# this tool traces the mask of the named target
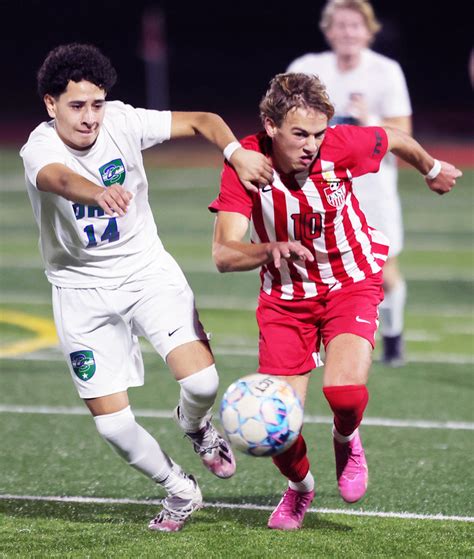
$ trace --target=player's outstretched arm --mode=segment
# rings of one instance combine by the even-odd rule
[[[248,229],[249,221],[244,215],[238,213],[219,211],[215,223],[213,243],[213,258],[217,268],[220,272],[245,271],[255,269],[265,264],[273,262],[276,268],[280,268],[282,260],[303,260],[313,261],[314,257],[308,249],[296,241],[261,243],[252,244],[243,240]]]
[[[455,185],[456,179],[462,176],[462,172],[454,166],[447,162],[435,160],[416,140],[400,130],[387,127],[385,129],[388,139],[388,149],[396,155],[414,167],[422,173],[429,188],[433,191],[441,195],[451,191]]]
[[[230,155],[226,155],[229,161],[234,167],[241,181],[248,190],[257,191],[255,184],[267,185],[273,180],[273,171],[270,163],[265,156],[254,151],[242,148],[229,127],[221,117],[213,113],[197,112],[172,112],[171,138],[187,137],[199,134],[215,145],[222,151],[230,147],[230,151],[226,150]]]
[[[37,187],[40,191],[53,193],[73,202],[81,204],[99,206],[109,215],[117,215],[121,216],[126,213],[129,203],[132,198],[132,194],[124,189],[121,185],[116,184],[106,188],[97,185],[80,175],[74,172],[65,165],[58,163],[53,163],[45,166],[38,172],[37,179]]]

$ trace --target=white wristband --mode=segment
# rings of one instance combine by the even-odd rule
[[[434,158],[434,163],[432,168],[431,169],[428,174],[426,174],[424,178],[430,180],[431,180],[435,179],[439,174],[441,170],[441,164],[439,160],[435,159]]]
[[[234,142],[230,142],[225,148],[224,147],[223,154],[226,160],[230,162],[230,159],[232,155],[238,148],[242,147],[240,143],[236,141],[232,141]]]

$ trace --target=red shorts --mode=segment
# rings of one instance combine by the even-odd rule
[[[378,326],[378,306],[383,299],[383,280],[382,271],[362,281],[334,291],[329,291],[324,295],[304,300],[288,301],[276,299],[261,292],[256,314],[260,332],[259,339],[259,373],[290,376],[305,373],[322,364],[319,357],[320,341],[326,347],[335,336],[345,333],[355,334],[367,340],[374,348],[375,336]]]

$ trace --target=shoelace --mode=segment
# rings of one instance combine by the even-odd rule
[[[308,499],[309,498],[304,495],[297,495],[294,504],[294,512],[299,516],[303,514],[308,503]]]
[[[168,503],[167,499],[162,501],[163,509],[160,513],[157,518],[157,522],[161,522],[167,518],[178,522],[183,521],[194,511],[192,500],[188,505],[178,508],[173,508],[171,503]]]
[[[194,446],[195,451],[201,456],[207,453],[212,453],[212,451],[220,446],[221,438],[217,432],[209,422],[202,430],[202,433],[199,432],[195,434],[186,434],[185,436],[189,437],[192,441]],[[210,438],[209,444],[206,444],[205,438]]]

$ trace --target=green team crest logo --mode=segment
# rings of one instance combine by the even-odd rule
[[[102,180],[105,186],[107,187],[117,183],[121,185],[124,183],[126,174],[125,167],[121,159],[115,159],[105,164],[99,168],[99,172]]]
[[[82,351],[71,352],[70,357],[71,361],[74,372],[79,379],[84,381],[88,381],[94,375],[96,370],[96,366],[93,351],[89,350],[80,350]]]

